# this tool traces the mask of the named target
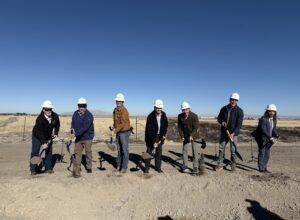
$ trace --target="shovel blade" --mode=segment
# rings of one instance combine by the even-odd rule
[[[39,165],[42,161],[42,160],[39,156],[35,156],[33,157],[32,157],[30,161],[32,163],[30,164]]]

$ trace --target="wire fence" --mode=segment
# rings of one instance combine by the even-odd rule
[[[31,141],[32,131],[37,116],[6,116],[0,115],[0,143],[5,143],[26,142]],[[200,125],[199,132],[201,137],[206,139],[207,142],[217,145],[219,140],[220,130],[220,126],[214,119],[208,120],[204,120],[200,119]],[[94,121],[95,136],[94,139],[95,142],[107,142],[110,138],[109,126],[113,125],[113,119],[109,116],[95,116]],[[144,139],[146,122],[146,117],[136,117],[129,117],[134,134],[130,135],[130,142],[135,143],[144,143]],[[279,132],[282,142],[288,142],[299,143],[300,139],[300,127],[293,127],[289,128],[285,127],[283,128],[279,128]],[[168,117],[169,125],[166,137],[167,141],[180,142],[177,126],[177,118],[173,117]],[[70,139],[71,116],[60,116],[61,125],[60,128],[59,137],[63,139]],[[241,134],[239,136],[239,143],[251,143],[253,140],[250,134],[254,130],[256,126],[248,125],[244,125],[241,130]]]

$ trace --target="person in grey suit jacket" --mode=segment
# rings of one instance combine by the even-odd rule
[[[271,105],[268,105],[264,114],[259,120],[258,126],[256,130],[254,131],[252,135],[254,136],[259,148],[258,157],[258,167],[260,172],[264,172],[269,173],[267,166],[269,160],[271,147],[277,141],[279,137],[277,130],[277,107],[273,104],[269,104]]]

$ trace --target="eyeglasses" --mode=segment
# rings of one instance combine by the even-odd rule
[[[78,104],[78,107],[81,108],[86,108],[88,106],[85,104]]]
[[[238,100],[236,99],[230,99],[230,101],[233,101],[238,102]]]
[[[52,109],[50,108],[44,108],[45,111],[52,111]]]

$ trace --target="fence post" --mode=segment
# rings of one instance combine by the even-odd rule
[[[21,140],[25,141],[25,137],[26,125],[26,115],[24,118],[23,132],[23,139]]]
[[[136,137],[136,143],[137,141],[138,130],[137,127],[137,115],[136,118],[136,133],[135,131]]]

